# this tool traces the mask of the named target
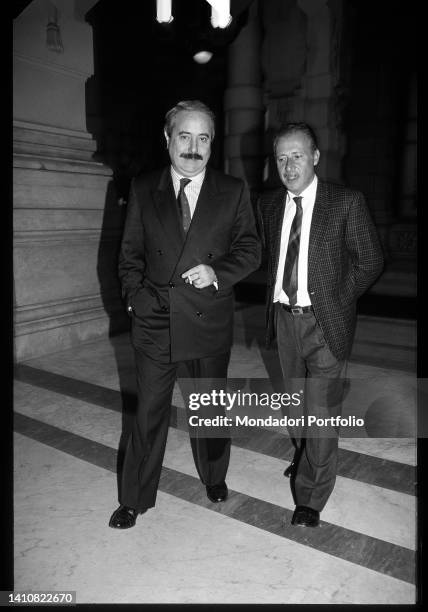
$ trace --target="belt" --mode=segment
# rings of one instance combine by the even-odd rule
[[[280,303],[279,304],[284,310],[293,314],[294,315],[299,315],[310,312],[313,312],[313,307],[311,306],[303,306],[305,307],[297,306],[293,306],[293,307],[287,304],[278,302]]]

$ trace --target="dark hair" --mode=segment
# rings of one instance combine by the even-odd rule
[[[318,149],[318,145],[317,138],[314,131],[307,123],[301,122],[297,122],[295,123],[288,123],[284,125],[279,129],[274,137],[273,144],[274,154],[276,151],[276,146],[279,139],[290,134],[298,132],[305,134],[309,138],[313,152]]]
[[[215,133],[215,116],[212,110],[202,102],[198,100],[185,100],[178,103],[165,114],[165,124],[164,128],[168,137],[170,137],[175,123],[175,119],[178,113],[182,111],[197,111],[206,114],[209,118],[212,124],[211,137],[213,140]]]

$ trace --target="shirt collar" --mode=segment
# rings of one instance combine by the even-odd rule
[[[184,178],[189,178],[195,186],[201,186],[205,176],[206,168],[206,167],[198,174],[192,177],[185,177],[177,172],[176,171],[172,165],[171,166],[171,175],[172,179],[175,184],[179,185],[181,179]]]
[[[316,174],[315,174],[313,179],[311,183],[300,193],[300,197],[308,199],[308,198],[312,198],[315,200],[316,191],[318,182],[318,178]],[[287,193],[288,198],[287,202],[288,202],[295,197],[299,197],[289,191]]]

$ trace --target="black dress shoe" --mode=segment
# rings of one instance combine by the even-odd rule
[[[316,527],[319,525],[320,515],[319,511],[318,511],[306,506],[297,506],[293,515],[291,523],[295,525],[307,527]]]
[[[109,526],[113,528],[120,529],[125,529],[133,527],[135,525],[138,512],[134,509],[124,505],[120,505],[119,507],[112,515],[109,522]]]
[[[210,486],[208,485],[206,486],[207,496],[211,502],[216,503],[226,500],[228,495],[228,490],[227,486],[225,482],[216,485]]]

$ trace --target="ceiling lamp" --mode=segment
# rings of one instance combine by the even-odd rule
[[[211,23],[214,28],[225,28],[229,26],[232,20],[230,13],[230,0],[207,0],[212,7],[211,14]]]
[[[224,28],[228,27],[232,20],[230,13],[230,0],[206,0],[211,6],[211,23],[214,28]],[[157,13],[156,20],[160,23],[171,23],[173,19],[172,12],[172,0],[156,0]]]
[[[214,54],[210,51],[206,50],[203,50],[196,52],[193,56],[194,61],[199,64],[205,64],[209,62],[213,55]]]
[[[156,20],[160,23],[170,23],[173,21],[172,10],[171,3],[172,5],[172,0],[157,0],[156,3],[157,13]]]

